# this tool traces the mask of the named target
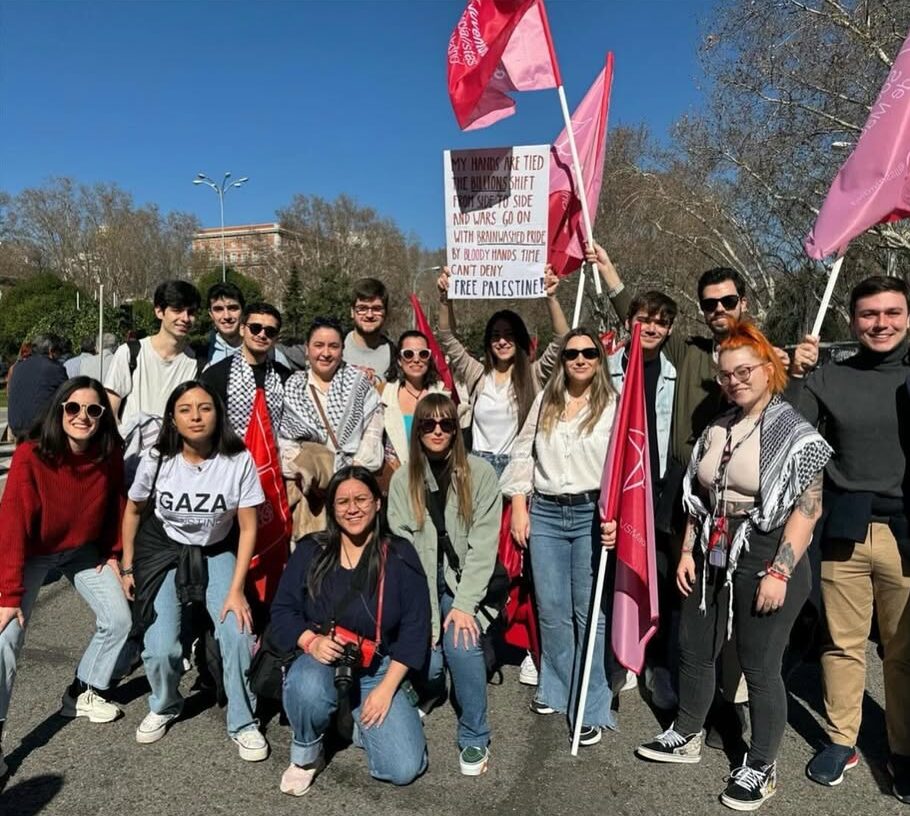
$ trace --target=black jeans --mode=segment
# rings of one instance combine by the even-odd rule
[[[750,552],[742,551],[733,579],[733,635],[748,689],[752,738],[748,759],[767,763],[775,762],[786,724],[787,714],[787,696],[781,673],[782,658],[794,623],[810,592],[811,576],[807,557],[799,560],[788,583],[783,607],[777,612],[759,615],[755,611],[755,601],[760,580],[757,575],[775,556],[783,529],[766,534],[753,529],[749,544]],[[679,711],[675,728],[681,734],[691,734],[701,730],[714,697],[715,685],[715,664],[726,638],[729,603],[729,588],[724,586],[725,572],[710,568],[705,589],[706,615],[700,611],[702,573],[705,567],[701,553],[696,550],[696,586],[682,603],[680,626]]]

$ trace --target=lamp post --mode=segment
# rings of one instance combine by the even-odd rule
[[[222,282],[226,281],[225,236],[224,209],[224,197],[227,191],[233,187],[240,187],[250,179],[247,177],[243,177],[233,182],[228,183],[231,176],[231,172],[226,172],[220,185],[215,182],[204,173],[200,172],[192,183],[196,185],[204,184],[212,188],[219,197],[221,226],[221,249],[222,271]]]

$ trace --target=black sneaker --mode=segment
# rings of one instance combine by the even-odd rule
[[[685,735],[678,733],[672,726],[652,741],[638,746],[636,753],[639,757],[659,762],[689,764],[699,763],[701,756],[702,736],[701,732],[695,734]]]
[[[892,791],[895,797],[901,802],[905,804],[910,804],[910,757],[897,755],[892,755],[888,763],[888,770],[892,777]]]
[[[582,726],[579,735],[579,746],[592,746],[598,743],[602,740],[602,728],[595,726]],[[570,742],[574,739],[574,734],[570,733],[569,738]]]
[[[773,796],[776,791],[776,763],[766,765],[760,762],[748,762],[744,760],[744,764],[732,772],[727,787],[720,797],[721,803],[732,809],[740,811],[750,811],[757,810],[765,800]]]
[[[540,715],[548,715],[556,713],[556,710],[539,701],[535,697],[529,704],[529,709],[534,713]]]
[[[839,785],[843,780],[846,771],[857,766],[860,760],[854,747],[832,744],[819,751],[807,765],[806,774],[809,779],[823,785],[832,786]]]

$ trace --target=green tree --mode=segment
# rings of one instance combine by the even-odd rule
[[[349,293],[350,289],[350,281],[334,265],[329,265],[321,276],[315,279],[304,295],[301,313],[301,329],[304,333],[314,319],[318,317],[341,319],[344,323],[350,311]]]
[[[285,335],[290,339],[298,339],[306,328],[304,316],[305,305],[301,285],[299,268],[295,262],[291,264],[283,300],[283,324]]]

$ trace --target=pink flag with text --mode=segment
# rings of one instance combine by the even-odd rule
[[[821,208],[814,226],[803,243],[809,257],[820,259],[837,251],[839,255],[850,241],[876,224],[896,221],[910,216],[910,35],[901,47],[852,153],[838,173]]]
[[[640,674],[644,663],[646,644],[656,632],[658,623],[658,607],[655,540],[643,364],[640,336],[641,325],[635,324],[633,331],[627,368],[603,473],[599,506],[602,520],[617,521],[616,561],[612,627],[612,647],[617,661],[626,668]]]
[[[485,127],[514,114],[515,103],[510,94],[514,92],[555,88],[561,83],[543,0],[470,0],[451,37],[448,48],[448,90],[459,128],[469,130]]]
[[[551,149],[548,232],[550,245],[548,260],[558,276],[566,276],[579,268],[584,257],[584,244],[587,240],[567,133],[564,129]],[[571,122],[584,178],[585,195],[592,223],[596,213],[601,189],[606,142],[607,122],[613,70],[613,55],[611,51],[605,58],[605,66],[571,117]]]

